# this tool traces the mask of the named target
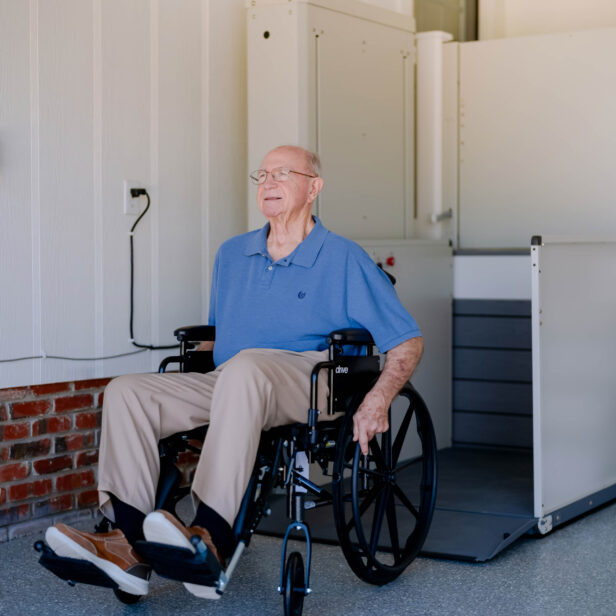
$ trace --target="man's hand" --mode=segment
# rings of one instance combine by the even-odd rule
[[[386,432],[389,426],[388,421],[388,405],[382,393],[371,390],[366,396],[353,417],[353,440],[359,442],[362,453],[367,456],[369,448],[368,444],[377,433]]]
[[[384,368],[373,388],[369,391],[353,417],[353,440],[359,443],[362,453],[367,456],[369,449],[368,444],[376,434],[385,432],[389,428],[388,417],[388,410],[393,400],[404,385],[408,382],[420,359],[423,352],[423,340],[420,336],[406,341],[388,351]]]

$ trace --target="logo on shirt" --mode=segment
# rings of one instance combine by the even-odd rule
[[[306,293],[303,291],[299,291],[297,296],[298,296],[299,299],[304,299],[306,297]]]

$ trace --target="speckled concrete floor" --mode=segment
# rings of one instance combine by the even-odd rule
[[[612,504],[542,538],[523,538],[489,563],[475,564],[419,558],[393,583],[381,588],[369,586],[356,578],[347,565],[339,548],[315,544],[311,586],[315,592],[305,600],[304,612],[306,616],[350,615],[355,616],[382,614],[427,616],[431,615],[612,616],[616,613],[616,504]],[[118,602],[111,591],[89,586],[70,587],[39,566],[32,545],[39,535],[0,544],[0,614],[10,616],[114,615],[155,616],[171,614],[225,616],[282,614],[282,602],[277,592],[281,540],[257,536],[244,555],[227,593],[216,603],[192,597],[180,584],[153,576],[149,597],[134,606],[126,606]]]

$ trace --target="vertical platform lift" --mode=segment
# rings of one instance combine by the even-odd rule
[[[616,348],[616,285],[612,284],[616,263],[616,240],[582,241],[534,237],[531,252],[532,299],[531,305],[532,357],[532,445],[528,448],[486,448],[459,444],[439,450],[439,484],[436,510],[431,529],[423,550],[425,556],[482,562],[492,558],[525,533],[547,534],[555,528],[616,498],[616,380],[613,376],[613,353]],[[329,542],[336,541],[329,511],[310,511],[309,521],[315,538]],[[486,376],[499,368],[497,352],[491,365],[485,367]],[[509,309],[521,314],[524,302],[513,302]],[[517,369],[524,378],[528,368],[520,364]],[[516,385],[517,372],[510,382]],[[480,423],[471,429],[481,430]]]
[[[526,532],[545,533],[570,519],[616,497],[616,454],[611,442],[616,434],[616,381],[610,373],[616,340],[616,285],[610,284],[616,269],[614,243],[557,242],[536,237],[531,248],[533,285],[531,308],[532,363],[521,380],[532,385],[532,404],[526,399],[528,433],[524,447],[495,449],[452,443],[451,370],[451,313],[452,299],[451,250],[444,241],[408,239],[419,236],[436,237],[428,232],[433,221],[447,221],[448,235],[457,225],[455,207],[448,211],[448,187],[440,196],[440,167],[420,173],[437,188],[425,194],[436,196],[429,217],[423,197],[414,205],[412,191],[424,196],[425,188],[413,185],[414,143],[422,143],[423,118],[415,133],[412,71],[415,57],[414,26],[412,19],[366,4],[344,0],[251,1],[248,7],[248,147],[250,168],[257,168],[264,151],[281,143],[302,143],[320,153],[326,172],[326,187],[315,210],[328,228],[358,240],[379,261],[396,256],[392,272],[399,279],[398,294],[420,323],[426,339],[427,351],[416,379],[433,415],[440,451],[440,476],[437,509],[424,551],[425,555],[479,561],[487,561]],[[306,512],[315,539],[335,541],[331,512],[323,508]],[[285,511],[282,501],[260,528],[267,533],[281,527],[275,519]],[[444,107],[445,131],[455,132],[455,108]],[[516,424],[524,421],[515,396],[528,394],[512,393],[508,399]],[[249,196],[249,228],[262,224]],[[488,415],[477,414],[478,424],[465,429],[490,430]],[[455,162],[447,151],[442,154],[448,177],[454,173]],[[482,367],[489,372],[498,361]],[[433,33],[422,42],[429,46]]]

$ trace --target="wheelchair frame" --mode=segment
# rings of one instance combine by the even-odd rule
[[[437,478],[435,437],[429,413],[422,399],[410,383],[400,393],[408,399],[409,407],[405,410],[397,436],[392,440],[391,413],[389,431],[371,440],[369,456],[361,455],[359,444],[352,441],[352,416],[379,374],[379,357],[373,353],[373,340],[366,330],[346,329],[332,332],[328,338],[329,359],[315,365],[311,373],[310,402],[306,423],[276,427],[262,434],[253,471],[233,528],[237,544],[227,567],[223,569],[198,536],[191,538],[195,551],[143,541],[134,546],[160,576],[185,582],[214,585],[218,594],[224,593],[244,550],[248,545],[262,518],[272,513],[267,500],[275,486],[287,489],[287,515],[291,519],[283,538],[278,592],[283,596],[284,614],[298,616],[302,613],[304,597],[312,592],[309,584],[312,555],[312,538],[304,515],[306,510],[332,504],[337,532],[345,558],[355,573],[366,582],[381,585],[395,579],[417,555],[427,535],[435,504]],[[189,442],[194,438],[203,439],[206,426],[160,441],[161,471],[156,499],[156,509],[163,508],[174,514],[176,505],[190,491],[188,487],[180,488],[181,474],[175,465],[179,453],[187,449],[201,452]],[[34,546],[41,554],[40,563],[71,584],[79,582],[111,587],[123,603],[134,603],[141,598],[123,591],[92,564],[56,556],[48,546],[39,541]],[[178,363],[182,372],[206,372],[214,368],[211,352],[193,351],[196,342],[215,339],[215,329],[210,326],[190,326],[177,329],[174,333],[180,343],[180,355],[163,359],[158,372],[164,372],[171,363]],[[339,419],[318,423],[318,378],[321,370],[328,370],[329,396],[327,414],[343,412]],[[422,453],[401,465],[397,462],[414,415]],[[408,497],[397,484],[396,473],[419,463],[421,467],[418,490]],[[308,476],[308,464],[317,462],[326,476],[332,463],[332,492],[312,482]],[[306,544],[306,564],[298,551],[288,553],[288,543],[294,533],[300,533]],[[400,510],[416,520],[405,542],[400,542]],[[365,347],[366,356],[346,356],[343,350],[349,347]],[[385,545],[380,537],[384,519],[388,524],[390,541]],[[96,530],[101,533],[108,529],[109,523],[105,518]],[[317,500],[306,501],[308,492]],[[367,517],[368,532],[361,517]]]

